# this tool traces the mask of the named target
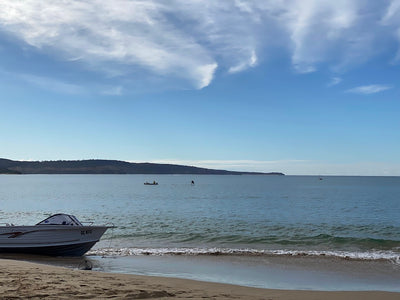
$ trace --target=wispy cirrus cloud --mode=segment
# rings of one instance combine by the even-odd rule
[[[48,77],[38,76],[30,74],[16,74],[18,75],[12,74],[18,77],[27,83],[35,86],[45,90],[49,90],[53,92],[59,93],[76,95],[77,94],[83,94],[87,92],[82,86],[75,84],[69,83],[56,79]]]
[[[34,48],[44,55],[72,63],[79,62],[81,66],[109,77],[123,77],[126,81],[146,78],[181,82],[180,86],[200,89],[210,85],[218,72],[237,73],[257,66],[267,59],[273,58],[276,52],[288,54],[294,70],[299,73],[315,72],[323,66],[343,70],[371,59],[381,48],[373,47],[377,42],[397,39],[400,45],[400,0],[375,1],[371,0],[279,0],[241,0],[229,1],[195,0],[190,1],[178,0],[165,1],[123,0],[108,1],[94,0],[37,1],[33,0],[18,1],[4,0],[0,2],[0,30]],[[399,52],[392,55],[397,60],[400,56]]]
[[[400,0],[392,0],[387,8],[386,12],[382,18],[381,20],[381,24],[395,31],[394,35],[397,39],[399,47],[400,45]],[[394,60],[399,62],[400,58],[400,46]]]
[[[393,88],[393,86],[387,85],[377,84],[373,84],[371,85],[360,86],[350,89],[346,90],[347,93],[364,94],[364,95],[373,94],[385,91]]]
[[[92,69],[98,70],[116,76],[125,76],[132,73],[130,68],[158,76],[167,76],[179,78],[186,80],[195,88],[202,88],[209,84],[218,65],[208,51],[193,38],[182,30],[166,17],[172,11],[173,7],[155,2],[118,0],[111,2],[106,2],[94,0],[84,1],[46,1],[40,2],[27,0],[23,2],[5,1],[0,2],[0,29],[14,35],[30,45],[51,56],[60,56],[69,61],[79,60]]]

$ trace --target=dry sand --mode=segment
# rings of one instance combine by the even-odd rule
[[[400,293],[380,292],[330,292],[308,291],[296,291],[263,289],[179,279],[106,273],[91,271],[85,271],[12,260],[0,259],[0,299],[107,299],[111,298],[118,299],[250,299],[274,299],[285,300],[296,299],[305,300],[322,299],[326,300],[335,299],[358,299],[362,300],[377,299],[381,300],[392,299],[400,300]]]

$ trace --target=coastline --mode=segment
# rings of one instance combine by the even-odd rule
[[[52,299],[69,299],[74,298],[99,299],[116,298],[139,299],[212,299],[277,299],[284,300],[301,299],[325,299],[329,300],[340,299],[361,299],[365,300],[374,299],[386,300],[399,299],[400,293],[377,291],[326,291],[282,290],[247,287],[226,284],[205,282],[185,279],[109,273],[94,271],[88,271],[21,261],[5,259],[0,259],[2,270],[0,274],[0,292],[3,298],[24,298],[37,299],[41,298]]]

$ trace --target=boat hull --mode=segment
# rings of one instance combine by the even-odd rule
[[[75,244],[56,246],[45,246],[23,247],[12,247],[0,248],[0,253],[14,253],[35,254],[53,256],[82,256],[92,248],[97,242],[88,242],[86,243]]]
[[[36,254],[56,256],[82,256],[94,246],[109,227],[105,226],[76,226],[54,225],[37,225],[35,226],[9,226],[0,228],[0,253],[17,253]]]

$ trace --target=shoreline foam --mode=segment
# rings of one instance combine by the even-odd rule
[[[245,248],[202,247],[173,247],[149,248],[127,247],[122,247],[120,248],[99,248],[88,251],[88,255],[109,256],[126,256],[149,255],[161,256],[164,255],[181,255],[198,256],[202,255],[207,256],[223,255],[228,256],[263,256],[267,257],[272,256],[283,256],[294,257],[298,256],[319,257],[326,257],[350,260],[373,261],[389,261],[400,265],[400,252],[378,250],[372,251],[362,251],[326,250],[265,250]]]

